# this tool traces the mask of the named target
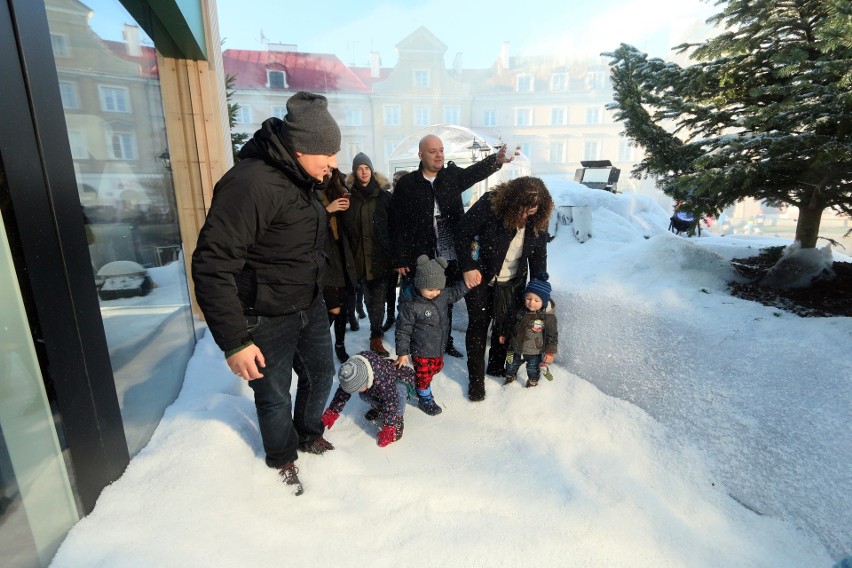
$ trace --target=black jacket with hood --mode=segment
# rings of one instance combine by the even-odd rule
[[[325,262],[323,251],[327,225],[326,211],[314,195],[315,180],[304,171],[289,150],[282,143],[277,133],[283,124],[279,118],[269,118],[239,153],[241,161],[228,171],[215,186],[211,206],[192,258],[192,272],[197,300],[217,345],[226,352],[252,341],[246,325],[246,315],[280,316],[307,309],[319,293]]]

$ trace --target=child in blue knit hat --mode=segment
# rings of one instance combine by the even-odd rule
[[[524,302],[525,309],[519,310],[511,327],[506,333],[501,333],[499,339],[501,344],[510,342],[506,362],[506,375],[504,386],[514,382],[522,361],[526,361],[527,380],[526,387],[537,387],[542,367],[547,378],[551,377],[546,365],[552,362],[557,351],[558,334],[555,305],[550,298],[551,286],[548,282],[548,273],[544,273],[530,280],[525,291]]]

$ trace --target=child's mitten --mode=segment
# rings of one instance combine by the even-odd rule
[[[331,428],[340,415],[339,412],[333,410],[329,408],[324,411],[321,417],[321,421],[327,429],[331,429]]]
[[[380,430],[378,434],[378,446],[383,447],[388,445],[396,440],[396,426],[383,426]]]

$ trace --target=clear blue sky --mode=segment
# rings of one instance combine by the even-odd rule
[[[558,51],[576,55],[594,54],[615,49],[621,42],[630,43],[654,56],[667,58],[669,48],[682,40],[682,32],[697,20],[702,21],[717,11],[711,4],[700,0],[603,0],[572,3],[561,0],[535,0],[527,2],[468,2],[460,0],[425,0],[360,2],[329,0],[314,5],[302,2],[296,4],[265,0],[217,0],[223,49],[266,49],[261,42],[261,31],[269,42],[296,44],[301,52],[335,53],[346,64],[367,65],[371,51],[379,51],[384,66],[394,66],[397,57],[394,46],[422,24],[447,45],[446,62],[450,66],[457,52],[462,52],[465,67],[488,67],[493,63],[503,42],[509,41],[511,55],[528,55]]]

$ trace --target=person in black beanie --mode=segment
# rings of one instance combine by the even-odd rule
[[[363,290],[370,326],[370,349],[384,357],[390,355],[382,343],[386,289],[394,272],[391,263],[391,247],[388,220],[392,195],[387,191],[389,184],[387,178],[374,170],[370,159],[365,153],[359,153],[353,159],[352,172],[346,180],[352,194],[349,209],[342,214],[345,231],[350,240],[359,282]]]
[[[269,118],[239,152],[240,161],[227,172],[215,186],[211,205],[192,257],[192,270],[196,299],[214,339],[224,354],[230,370],[252,387],[267,465],[278,470],[283,481],[299,496],[303,491],[296,466],[297,450],[318,454],[334,448],[322,436],[324,428],[320,418],[331,388],[334,371],[331,340],[321,286],[325,269],[324,248],[327,223],[325,210],[314,191],[336,166],[342,133],[329,111],[326,97],[308,92],[297,92],[287,101],[285,118]],[[295,404],[291,404],[290,388],[293,369],[298,377]]]

